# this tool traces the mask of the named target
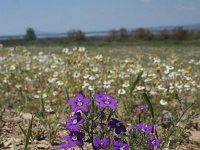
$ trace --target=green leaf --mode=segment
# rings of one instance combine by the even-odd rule
[[[45,109],[44,104],[45,106],[44,102],[44,100],[41,95],[40,100],[40,115],[44,120],[45,116]]]
[[[20,124],[19,125],[19,126],[24,135],[25,137],[26,135],[26,131],[22,128]]]
[[[25,145],[24,150],[27,150],[29,142],[32,132],[33,116],[31,120],[29,123],[28,131],[27,132],[25,141]]]
[[[130,89],[130,93],[131,95],[136,86],[138,84],[143,73],[143,71],[141,71],[140,73],[139,71],[137,78],[136,79],[132,84]]]
[[[153,119],[154,121],[154,113],[152,105],[148,96],[146,93],[143,93],[143,97],[148,106]]]
[[[14,140],[12,141],[13,149],[16,150],[17,150],[16,141]]]

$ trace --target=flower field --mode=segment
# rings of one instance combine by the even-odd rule
[[[30,47],[0,48],[0,149],[42,149],[125,149],[198,149],[200,145],[199,139],[200,133],[200,48],[196,47],[147,47],[143,46],[133,47],[103,47],[98,48],[92,47],[72,47],[68,48],[58,47]]]

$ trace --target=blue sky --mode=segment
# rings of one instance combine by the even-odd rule
[[[129,29],[140,27],[150,27],[168,25],[184,25],[191,24],[200,23],[200,0],[0,0],[0,35],[11,35],[24,34],[27,27],[31,27],[38,31],[46,33],[68,32],[73,29],[80,29],[83,31],[97,31],[114,29],[118,29],[121,27],[125,27]]]

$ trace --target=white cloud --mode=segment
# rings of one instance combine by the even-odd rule
[[[174,7],[177,9],[183,11],[194,11],[198,9],[193,5],[191,4],[186,5],[182,4],[179,4]]]

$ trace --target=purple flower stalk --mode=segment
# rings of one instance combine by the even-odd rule
[[[80,91],[77,96],[73,99],[68,100],[68,105],[69,103],[72,107],[72,111],[74,112],[78,112],[76,111],[81,110],[83,112],[88,112],[88,106],[86,106],[90,103],[90,99],[86,97],[85,96],[83,92],[84,91]]]
[[[115,129],[115,133],[118,134],[120,134],[122,132],[126,132],[126,129],[124,125],[121,121],[117,120],[118,119],[111,118],[111,120],[108,124],[108,125],[110,128],[114,128]]]
[[[139,130],[137,131],[148,133],[154,132],[155,128],[155,125],[149,124],[151,125],[146,125],[142,122],[138,125],[134,125],[133,129],[134,128]]]
[[[94,138],[93,142],[95,147],[95,149],[106,149],[109,144],[109,139],[107,138],[101,138],[103,139],[98,138]]]
[[[78,112],[73,115],[74,116],[69,117],[66,125],[66,129],[70,130],[71,131],[79,131],[79,128],[81,124],[86,120],[81,117],[81,113],[79,112]]]
[[[155,136],[156,135],[153,135],[147,139],[148,144],[151,146],[152,150],[153,150],[155,146],[159,147],[161,142],[161,140],[160,139],[156,139]]]
[[[71,131],[70,134],[64,137],[65,138],[63,139],[68,141],[67,145],[64,146],[70,148],[75,146],[82,147],[83,145],[83,139],[85,135],[84,133],[80,132],[75,132]]]
[[[100,107],[103,108],[109,107],[110,108],[114,110],[117,108],[117,100],[115,99],[111,96],[110,96],[103,92],[99,92],[101,93],[94,95],[94,99],[98,102]]]
[[[148,105],[140,105],[136,108],[140,110],[144,110],[148,109]]]
[[[120,138],[115,137],[113,140],[113,150],[129,150],[129,146],[126,142],[119,139]]]

